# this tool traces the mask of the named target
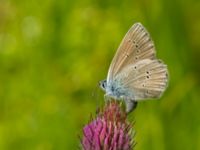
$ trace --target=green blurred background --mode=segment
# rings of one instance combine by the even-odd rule
[[[168,66],[170,74],[170,80],[168,89],[159,101],[151,101],[141,102],[135,112],[129,116],[129,120],[135,120],[136,139],[137,143],[136,150],[200,150],[200,52],[200,0],[142,0],[138,1],[128,0],[75,0],[71,1],[67,0],[22,0],[18,1],[0,0],[0,7],[0,150],[74,150],[78,148],[79,142],[78,137],[84,124],[88,122],[91,114],[95,114],[96,107],[103,103],[103,93],[95,89],[98,81],[106,77],[107,71],[111,60],[121,40],[133,23],[140,22],[148,29],[155,43],[158,57],[164,61]]]

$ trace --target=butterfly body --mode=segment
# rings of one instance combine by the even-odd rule
[[[122,83],[118,80],[115,80],[110,83],[106,83],[108,82],[105,80],[101,81],[105,83],[99,83],[104,86],[101,86],[104,91],[106,92],[106,96],[109,97],[113,98],[114,99],[121,99],[125,97],[128,97],[132,92],[128,92],[128,91],[129,90],[124,88]]]
[[[139,22],[133,25],[125,36],[120,45],[112,61],[108,72],[107,79],[100,82],[100,87],[106,92],[105,97],[112,98],[119,100],[124,100],[126,105],[126,111],[129,112],[135,108],[138,101],[155,98],[159,98],[167,87],[168,78],[168,74],[167,67],[162,61],[157,59],[155,52],[154,44],[150,37],[149,33],[147,31]]]
[[[116,80],[110,83],[107,83],[107,80],[102,80],[101,82],[100,80],[100,84],[99,82],[101,88],[106,92],[105,97],[107,99],[114,98],[112,99],[119,100],[124,100],[126,105],[126,112],[130,112],[135,109],[137,105],[137,101],[134,100],[134,92],[124,87],[122,83],[119,82],[121,81],[116,81]]]

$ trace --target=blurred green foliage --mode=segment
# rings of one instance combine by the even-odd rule
[[[84,124],[89,120],[91,113],[95,113],[96,107],[103,103],[103,93],[95,92],[97,96],[91,96],[96,86],[98,81],[106,77],[109,64],[121,40],[133,23],[140,22],[148,29],[156,45],[158,57],[168,64],[170,75],[169,87],[163,96],[160,101],[151,101],[141,102],[135,112],[129,116],[129,120],[135,120],[136,139],[137,143],[136,150],[200,150],[200,50],[200,0],[142,0],[138,1],[130,0],[112,0],[45,0],[41,1],[37,0],[20,0],[22,1],[1,0],[0,3],[0,150],[73,150],[78,148],[79,142],[78,137]]]

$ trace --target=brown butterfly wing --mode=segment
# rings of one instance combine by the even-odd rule
[[[139,23],[135,23],[130,29],[125,36],[122,41],[112,61],[108,72],[108,76],[107,78],[108,82],[112,80],[113,80],[114,77],[121,72],[123,68],[131,64],[133,64],[141,60],[146,59],[154,59],[156,58],[154,44],[147,30]]]
[[[133,95],[129,97],[134,97],[135,100],[143,100],[151,98],[159,98],[165,90],[167,86],[168,80],[168,73],[167,66],[159,60],[155,59],[156,60],[145,59],[130,65],[123,69],[121,73],[117,75],[117,78],[121,81],[123,88],[127,90],[125,91],[130,91]]]

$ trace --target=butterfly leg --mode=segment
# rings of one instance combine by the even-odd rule
[[[107,94],[105,94],[104,97],[105,101],[109,101],[112,100],[111,96]]]
[[[126,107],[126,112],[129,113],[133,111],[137,106],[137,101],[134,100],[129,98],[126,98],[124,99]]]

